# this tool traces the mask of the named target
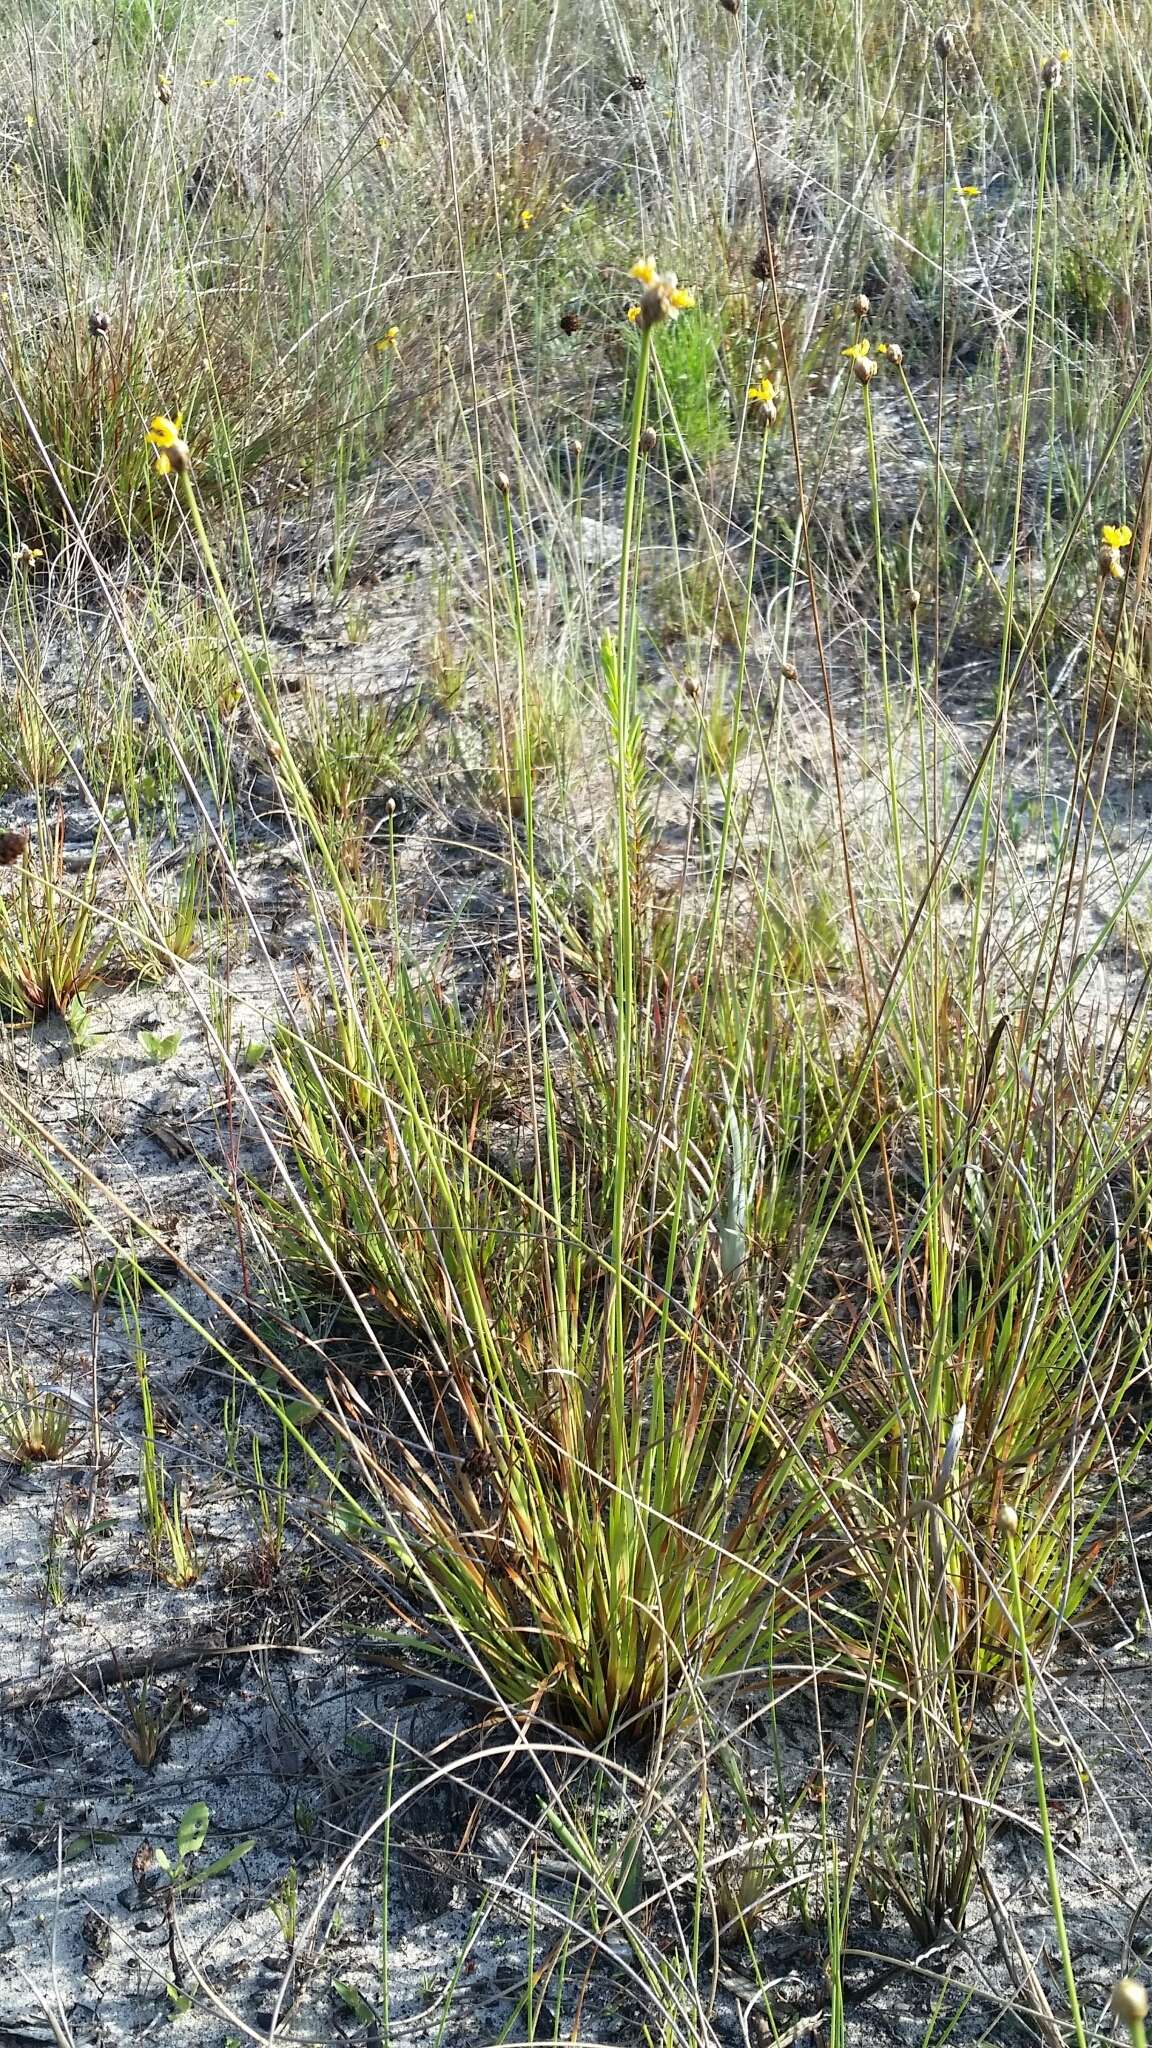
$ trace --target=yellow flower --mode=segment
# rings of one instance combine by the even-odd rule
[[[535,217],[534,209],[526,207],[520,210],[519,219],[520,228],[525,230],[530,227]]]
[[[377,340],[375,345],[378,350],[384,350],[396,347],[399,339],[399,328],[395,325],[390,325],[381,338]]]
[[[626,314],[628,321],[634,324],[640,321],[641,309],[639,303],[634,303],[628,306]]]
[[[959,196],[965,199],[974,199],[981,196],[981,188],[971,185],[964,185],[959,188]]]
[[[385,151],[391,147],[391,137],[384,135],[378,137],[376,145],[380,150]]]
[[[675,273],[658,273],[654,259],[650,257],[638,261],[631,269],[630,276],[645,287],[639,305],[638,318],[641,328],[646,331],[663,320],[675,320],[680,313],[695,306],[695,297],[691,290],[680,286]]]
[[[218,82],[215,77],[205,77],[201,79],[201,88],[206,91],[214,88]]]
[[[1070,62],[1072,58],[1072,52],[1070,48],[1062,48],[1057,53],[1059,61],[1066,63]]]
[[[870,354],[870,341],[866,337],[842,349],[842,355],[854,363],[867,359]]]
[[[245,88],[253,82],[251,74],[233,74],[230,79],[230,86],[234,89]]]
[[[1102,543],[1108,547],[1122,550],[1130,546],[1133,536],[1131,528],[1126,523],[1118,526],[1104,525],[1102,529]]]
[[[186,441],[182,438],[183,430],[182,414],[177,414],[174,419],[162,415],[152,418],[146,439],[157,450],[155,466],[159,475],[179,474],[188,470],[190,457]]]
[[[27,570],[31,568],[35,563],[43,558],[43,550],[38,548],[32,548],[27,543],[23,543],[16,554],[15,561],[17,567]]]
[[[750,386],[748,393],[748,402],[769,405],[773,404],[775,397],[775,390],[772,378],[766,375]]]

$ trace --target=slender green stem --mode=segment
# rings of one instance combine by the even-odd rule
[[[1078,2048],[1086,2048],[1086,2036],[1076,1988],[1075,1976],[1064,1917],[1046,1789],[1034,1695],[1031,1659],[1026,1634],[1016,1533],[1010,1530],[1005,1533],[1011,1581],[1014,1623],[1019,1645],[1026,1716],[1029,1728],[1034,1778],[1045,1856],[1049,1893],[1061,1959],[1065,1985]]]
[[[624,1354],[623,1259],[628,1131],[630,1110],[634,991],[632,871],[633,782],[632,759],[636,680],[636,633],[633,557],[642,500],[641,439],[645,421],[653,329],[647,325],[641,329],[633,403],[625,491],[614,682],[617,818],[617,905],[615,981],[616,1017],[615,1139],[612,1232],[613,1305],[612,1336],[615,1360],[622,1365]]]

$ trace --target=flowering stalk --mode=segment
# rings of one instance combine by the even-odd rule
[[[1015,1509],[1007,1505],[1000,1509],[999,1520],[1007,1550],[1011,1583],[1014,1625],[1019,1644],[1026,1717],[1029,1729],[1034,1778],[1045,1856],[1049,1892],[1067,1996],[1078,2048],[1086,2048],[1086,2039],[1063,1911],[1047,1797],[1033,1687],[1031,1661],[1027,1642],[1017,1546],[1020,1520]]]
[[[641,439],[644,431],[654,322],[639,321],[639,351],[633,398],[625,492],[616,643],[611,694],[615,728],[617,816],[617,880],[618,906],[615,973],[616,1039],[615,1145],[612,1226],[612,1262],[613,1284],[612,1335],[616,1359],[624,1359],[623,1265],[624,1211],[631,1078],[633,965],[632,928],[631,755],[635,692],[636,625],[632,570],[634,540],[642,499]]]

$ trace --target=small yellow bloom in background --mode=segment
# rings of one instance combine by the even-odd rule
[[[170,104],[172,92],[172,81],[168,75],[163,73],[158,76],[156,86],[156,93],[158,101],[166,107]]]
[[[854,363],[867,359],[870,354],[870,341],[865,338],[849,345],[842,350],[842,355]]]
[[[36,124],[36,116],[31,112],[26,115],[26,126],[30,129],[34,128]]]
[[[639,322],[641,313],[641,309],[638,303],[633,303],[627,307],[626,316],[629,322],[635,324]]]
[[[277,73],[268,68],[263,75],[266,82],[273,86],[277,86],[279,82]]]
[[[36,562],[43,559],[43,549],[33,548],[24,542],[17,552],[15,558],[15,566],[26,571],[31,569]]]
[[[233,74],[230,79],[229,83],[231,88],[236,89],[245,88],[253,82],[252,76],[248,74]]]
[[[520,210],[519,219],[519,224],[522,230],[526,230],[530,227],[536,217],[533,208],[526,207]]]
[[[211,90],[217,85],[218,81],[215,77],[205,77],[200,80],[202,90]]]
[[[639,260],[632,267],[629,273],[630,277],[645,286],[650,286],[655,282],[657,275],[654,259],[648,258]]]
[[[1118,550],[1122,550],[1130,546],[1133,536],[1131,528],[1126,524],[1116,526],[1108,525],[1103,526],[1101,536],[1104,545]]]
[[[1057,55],[1060,62],[1067,63],[1071,61],[1072,57],[1072,52],[1070,48],[1063,48],[1058,51]]]
[[[174,419],[160,415],[153,418],[148,429],[147,440],[157,452],[155,466],[157,473],[163,475],[184,473],[189,468],[190,454],[186,441],[182,438],[183,430],[182,414],[177,414]]]
[[[974,185],[964,185],[959,188],[959,196],[965,199],[975,199],[981,197],[981,188]]]
[[[387,151],[391,146],[391,137],[384,135],[377,137],[376,146],[382,151]]]
[[[395,325],[390,325],[375,344],[377,350],[394,349],[398,345],[400,329]]]

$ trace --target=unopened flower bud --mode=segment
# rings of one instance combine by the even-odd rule
[[[1063,81],[1063,65],[1059,56],[1052,56],[1044,64],[1041,71],[1041,82],[1046,90],[1054,92],[1060,89]]]
[[[1113,2017],[1124,2026],[1132,2027],[1143,2022],[1148,2015],[1149,2001],[1146,1988],[1141,1981],[1132,1977],[1125,1977],[1114,1984],[1110,1998],[1110,2006]]]
[[[954,31],[950,25],[944,25],[939,30],[934,40],[935,51],[941,62],[946,63],[952,54],[955,46],[955,38]]]
[[[649,456],[656,450],[658,443],[658,437],[656,431],[652,426],[648,425],[643,428],[639,436],[638,446],[641,453]]]
[[[1008,1503],[1004,1503],[1000,1507],[997,1514],[997,1526],[1003,1535],[1010,1539],[1015,1538],[1019,1531],[1019,1516],[1016,1509]]]
[[[902,347],[899,343],[894,341],[887,344],[886,352],[889,359],[898,369],[904,364],[904,352]]]
[[[99,309],[94,309],[89,313],[88,326],[89,332],[93,339],[101,339],[109,334],[111,323],[110,316],[106,311]]]
[[[507,498],[510,494],[511,484],[507,473],[503,469],[495,471],[494,482],[497,490],[502,497]]]
[[[911,586],[907,594],[907,602],[909,611],[913,613],[918,610],[921,602],[921,591],[917,586]]]
[[[798,673],[796,665],[793,661],[786,659],[780,663],[780,673],[783,680],[793,682],[797,681]]]
[[[871,301],[867,294],[861,291],[853,299],[851,303],[851,311],[855,320],[862,321],[868,317],[871,309]]]
[[[171,104],[172,88],[170,77],[162,73],[157,79],[156,88],[156,96],[159,103],[166,107]]]
[[[858,383],[864,386],[871,382],[875,375],[878,367],[877,360],[870,356],[858,356],[852,360],[852,372]]]

